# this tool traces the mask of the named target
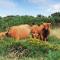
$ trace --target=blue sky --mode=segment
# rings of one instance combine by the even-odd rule
[[[60,12],[60,0],[0,0],[0,16],[14,15],[31,15],[35,16],[39,14],[46,16],[48,16],[53,13],[56,12]]]

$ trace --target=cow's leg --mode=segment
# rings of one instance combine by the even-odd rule
[[[40,36],[41,41],[42,40],[44,39],[42,33]]]
[[[46,41],[48,41],[48,37],[46,37]]]

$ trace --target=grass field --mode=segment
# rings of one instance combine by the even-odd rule
[[[51,31],[51,35],[53,35],[57,37],[58,38],[60,38],[60,28],[56,28],[52,30]]]
[[[17,41],[15,39],[6,37],[2,40],[0,40],[0,60],[60,60],[60,36],[59,38],[60,34],[60,28],[56,29],[51,30],[51,33],[48,39],[48,42],[40,41],[41,40],[30,38],[32,37],[29,38]]]

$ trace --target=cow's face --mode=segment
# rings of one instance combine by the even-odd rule
[[[38,33],[32,33],[32,34],[34,38],[38,38]]]
[[[43,23],[44,27],[46,30],[50,28],[51,23]]]

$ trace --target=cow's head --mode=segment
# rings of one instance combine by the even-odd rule
[[[49,29],[51,24],[52,23],[43,23],[45,29]]]

